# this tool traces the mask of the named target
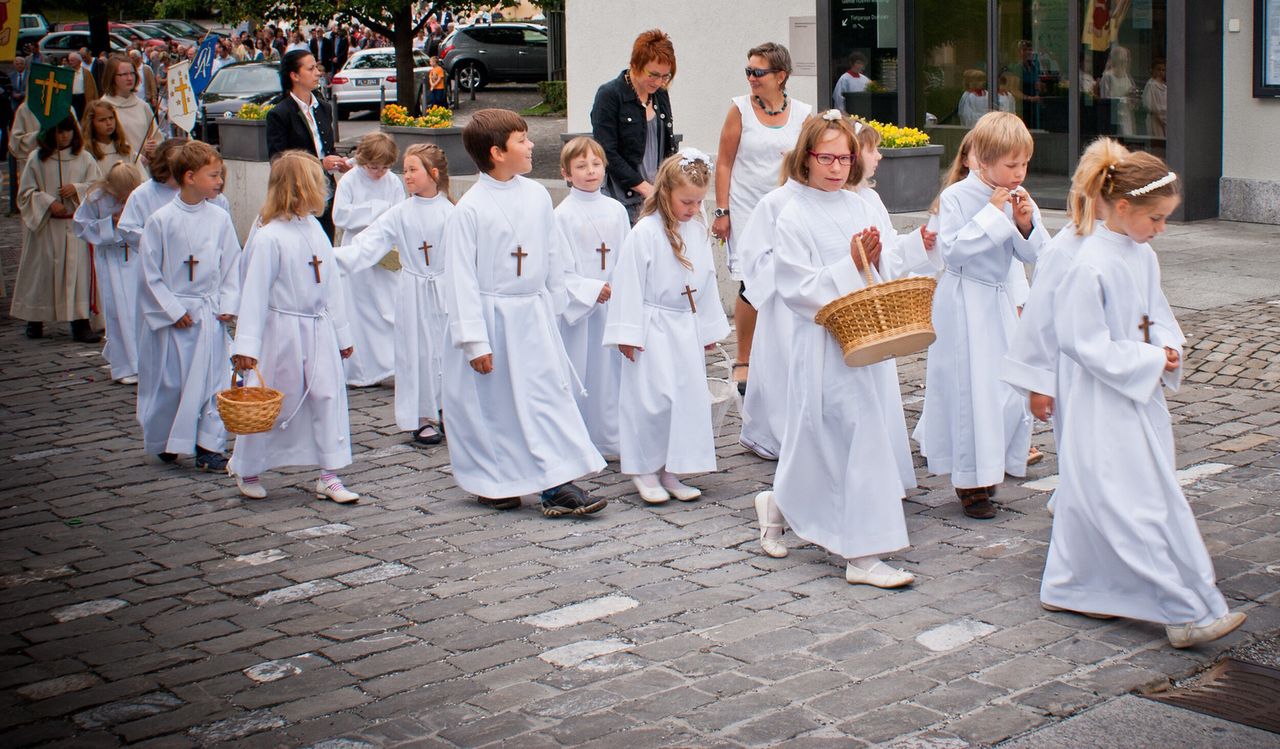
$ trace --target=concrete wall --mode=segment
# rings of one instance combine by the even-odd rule
[[[679,66],[670,89],[676,131],[685,135],[683,145],[696,147],[714,156],[718,148],[719,134],[732,97],[749,92],[743,72],[747,50],[768,40],[789,45],[789,17],[815,16],[815,0],[736,0],[732,2],[702,2],[686,0],[568,0],[566,9],[568,78],[568,127],[571,132],[590,131],[589,115],[596,89],[628,66],[631,46],[638,32],[659,27],[672,37]],[[811,104],[819,103],[816,94],[817,78],[811,76],[793,76],[787,88],[791,96]]]
[[[1252,94],[1254,35],[1254,22],[1253,0],[1226,0],[1224,7],[1225,17],[1223,115],[1223,168],[1220,186],[1220,216],[1225,219],[1274,224],[1280,224],[1280,149],[1276,149],[1276,133],[1280,133],[1280,99],[1255,99]],[[1230,31],[1232,19],[1239,19],[1240,31]]]

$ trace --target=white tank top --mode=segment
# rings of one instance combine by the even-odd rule
[[[752,211],[763,196],[781,184],[781,170],[785,155],[794,148],[804,122],[813,109],[810,105],[794,99],[789,99],[787,123],[780,127],[769,127],[760,122],[753,109],[750,94],[731,99],[740,112],[742,130],[731,174],[730,193],[730,210],[731,228],[728,255],[729,272],[734,279],[742,278],[737,255],[733,248],[734,238],[746,229]]]

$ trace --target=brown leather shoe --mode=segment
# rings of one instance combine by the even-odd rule
[[[522,502],[520,497],[495,498],[483,497],[477,497],[477,501],[483,506],[493,509],[506,511],[516,509],[520,507]]]
[[[996,508],[990,499],[990,493],[988,487],[977,487],[979,488],[965,489],[957,488],[956,493],[961,503],[964,514],[970,518],[981,519],[993,519],[996,515]]]

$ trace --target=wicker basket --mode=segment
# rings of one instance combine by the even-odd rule
[[[235,375],[233,372],[231,388],[217,393],[216,404],[227,431],[234,434],[252,434],[270,431],[281,411],[284,396],[282,392],[262,385],[253,387],[235,385]],[[259,384],[265,382],[255,365],[253,371]]]
[[[856,247],[862,258],[868,286],[829,303],[820,309],[814,321],[826,328],[841,346],[846,364],[850,366],[865,366],[896,357],[912,354],[927,348],[936,338],[931,321],[932,298],[937,281],[930,277],[911,277],[878,284],[874,282],[861,240],[855,237]]]

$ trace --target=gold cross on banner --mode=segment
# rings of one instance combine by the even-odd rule
[[[34,83],[44,89],[43,101],[44,105],[44,117],[50,116],[53,99],[57,91],[65,90],[68,86],[57,81],[51,69],[47,78],[42,80],[37,79]]]
[[[183,110],[184,115],[189,114],[190,110],[189,107],[187,94],[191,89],[185,77],[179,81],[178,85],[174,87],[175,92],[179,95]]]

